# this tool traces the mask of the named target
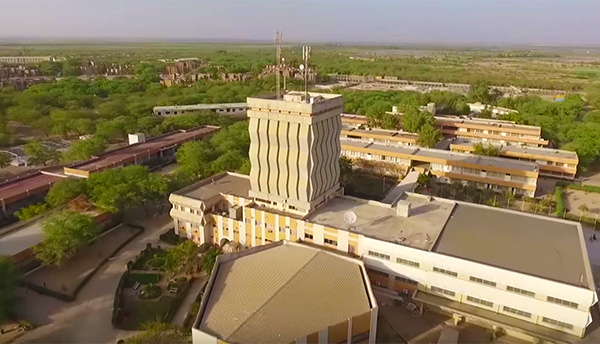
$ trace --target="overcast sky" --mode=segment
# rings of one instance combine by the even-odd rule
[[[258,40],[271,41],[276,29],[283,29],[285,41],[338,42],[442,43],[451,44],[486,43],[540,44],[547,45],[600,45],[600,0],[303,0],[39,0],[0,0],[0,37],[61,38],[131,38],[189,40]]]

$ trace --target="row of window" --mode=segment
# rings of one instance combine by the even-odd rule
[[[516,315],[527,318],[532,318],[532,313],[506,306],[502,306],[502,311]],[[573,325],[568,323],[545,317],[543,317],[542,322],[558,327],[569,329],[573,329]],[[470,296],[467,296],[466,299],[471,302],[476,303],[488,307],[493,308],[493,303],[489,301]],[[456,293],[452,291],[435,286],[431,286],[431,291],[435,292],[453,297],[455,297]]]
[[[573,302],[554,297],[548,296],[546,301],[574,308],[578,308],[578,303]],[[506,286],[507,291],[531,297],[535,297],[535,293],[531,291],[511,286]],[[484,279],[474,276],[469,276],[469,281],[493,287],[497,287],[496,282]],[[418,268],[420,267],[420,263],[402,258],[397,258],[396,263]],[[458,273],[456,272],[441,268],[433,267],[433,271],[439,273],[454,277],[458,277]],[[386,254],[369,250],[367,255],[390,261],[391,257]]]

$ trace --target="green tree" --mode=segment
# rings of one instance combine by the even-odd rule
[[[29,163],[33,165],[38,165],[42,164],[45,166],[48,161],[59,161],[60,154],[56,150],[45,145],[39,140],[34,140],[27,143],[24,147],[24,151],[28,158]]]
[[[82,214],[71,210],[65,210],[51,216],[42,222],[42,230],[44,234],[44,240],[33,248],[36,258],[40,260],[44,265],[50,265],[59,266],[75,255],[78,249],[85,245],[98,234],[98,228],[91,216]]]
[[[352,160],[349,158],[345,156],[341,156],[340,159],[339,163],[340,167],[340,183],[344,186],[348,186],[352,176],[353,172],[353,167]]]
[[[420,186],[430,186],[431,180],[431,175],[428,173],[422,173],[424,172],[420,173],[419,174],[417,178],[417,184]]]
[[[435,124],[435,120],[433,115],[429,113],[420,111],[415,107],[410,107],[403,113],[401,121],[403,130],[414,133],[418,133],[423,126],[427,124],[434,126]]]
[[[442,139],[442,135],[439,129],[438,129],[429,123],[425,123],[419,130],[418,133],[419,135],[417,139],[417,143],[421,146],[426,147],[433,147]]]
[[[479,113],[478,113],[476,117],[486,119],[491,119],[493,116],[493,112],[487,107],[484,109]]]
[[[50,189],[45,197],[45,201],[52,207],[56,207],[67,203],[77,197],[86,193],[86,179],[74,179],[68,178],[54,184]]]
[[[479,81],[472,85],[468,93],[467,97],[469,101],[476,102],[480,102],[485,104],[489,104],[495,100],[495,93],[490,92],[490,83],[486,81]]]
[[[499,149],[494,146],[491,144],[487,144],[485,145],[481,143],[474,144],[474,148],[473,153],[477,155],[488,156],[499,156]]]
[[[17,303],[18,299],[16,292],[21,277],[10,257],[0,256],[0,325],[14,316],[15,307]]]
[[[191,272],[189,268],[199,265],[199,256],[198,256],[200,249],[193,241],[187,240],[168,250],[165,257],[165,263],[163,267],[166,271],[174,275],[180,271],[185,270]]]
[[[96,136],[87,139],[78,141],[73,143],[67,152],[63,153],[63,159],[66,161],[79,161],[86,160],[93,156],[102,153],[106,149],[106,145],[105,140],[101,137]]]
[[[192,142],[186,143],[179,148],[176,154],[176,159],[179,166],[179,172],[193,179],[205,178],[212,174],[212,169],[211,164],[214,159],[215,154],[214,151],[206,141],[196,141]]]
[[[503,195],[505,199],[507,204],[507,208],[511,206],[509,205],[514,202],[515,198],[515,197],[514,193],[510,190],[508,189],[503,192]]]
[[[39,203],[37,204],[33,204],[26,207],[21,208],[19,211],[15,212],[15,216],[21,221],[25,221],[32,218],[42,214],[49,210],[48,204],[44,203]]]
[[[0,169],[3,168],[4,168],[10,165],[12,159],[11,158],[9,155],[2,153],[0,153]]]
[[[117,213],[127,208],[141,205],[145,206],[145,202],[150,202],[155,201],[165,196],[168,192],[168,181],[164,176],[150,173],[147,167],[138,165],[131,165],[120,169],[112,169],[97,173],[91,175],[87,182],[87,189],[90,197],[98,207],[110,212]]]
[[[209,275],[211,274],[216,262],[217,257],[222,254],[222,252],[221,248],[216,245],[210,248],[203,254],[201,264],[203,270]]]
[[[190,330],[167,323],[157,322],[153,323],[145,324],[142,332],[139,333],[127,338],[123,342],[123,344],[189,344],[192,340]]]

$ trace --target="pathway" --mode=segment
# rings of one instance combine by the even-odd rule
[[[190,306],[195,300],[197,296],[200,292],[206,280],[206,275],[203,273],[201,276],[195,279],[188,292],[183,300],[180,305],[171,322],[173,324],[177,325],[182,326]]]
[[[18,312],[20,316],[31,321],[39,327],[27,333],[14,342],[18,343],[114,343],[119,339],[129,336],[135,332],[114,329],[111,323],[112,308],[115,290],[120,277],[126,269],[126,263],[137,255],[149,243],[158,243],[158,236],[172,226],[172,221],[167,213],[158,217],[151,217],[141,221],[146,228],[142,234],[122,249],[101,268],[97,273],[82,289],[74,302],[68,303],[21,288],[18,291],[23,300],[19,303]]]

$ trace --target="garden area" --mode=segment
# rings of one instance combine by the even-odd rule
[[[219,252],[221,250],[211,249],[211,245],[199,247],[191,241],[187,240],[174,247],[165,249],[160,246],[153,247],[149,244],[136,258],[127,264],[127,270],[122,277],[116,290],[113,311],[113,326],[129,330],[141,329],[145,323],[158,321],[163,322],[170,322],[181,304],[194,280],[199,277],[203,270],[212,269],[216,256],[212,251]],[[206,260],[212,260],[212,264]],[[204,257],[199,255],[205,253]]]
[[[78,250],[75,256],[64,263],[60,265],[52,265],[44,266],[27,275],[24,279],[24,283],[28,288],[60,299],[66,301],[73,301],[79,291],[103,264],[123,247],[143,231],[143,227],[128,225],[120,225],[99,236],[89,245],[82,249]]]

